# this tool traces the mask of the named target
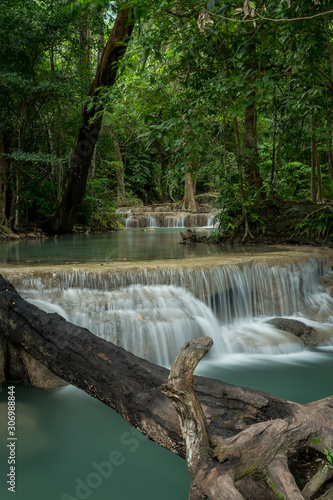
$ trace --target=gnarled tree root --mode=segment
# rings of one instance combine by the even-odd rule
[[[301,500],[312,497],[325,481],[331,477],[330,473],[320,471],[308,482],[302,493],[288,467],[288,456],[300,448],[308,446],[323,453],[325,448],[333,450],[332,398],[327,398],[318,402],[305,405],[292,403],[292,413],[289,418],[272,420],[254,424],[232,437],[224,439],[219,436],[210,436],[204,413],[194,390],[193,372],[198,363],[211,348],[213,342],[208,338],[199,338],[186,343],[178,354],[172,366],[167,384],[160,388],[172,401],[179,416],[182,433],[186,446],[186,455],[187,467],[193,479],[189,500],[203,499],[208,497],[212,500],[240,500],[245,498],[237,488],[237,481],[254,473],[259,473],[265,476],[276,498],[288,500]]]

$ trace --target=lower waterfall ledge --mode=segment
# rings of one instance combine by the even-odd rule
[[[117,273],[126,273],[143,269],[148,272],[170,269],[175,270],[183,269],[187,270],[210,269],[215,267],[232,265],[237,266],[252,265],[256,263],[265,263],[270,266],[279,266],[283,267],[289,264],[306,262],[312,259],[326,259],[333,268],[333,250],[325,247],[293,246],[282,246],[280,247],[269,247],[265,250],[253,247],[246,252],[244,248],[244,253],[232,254],[227,253],[219,255],[194,257],[182,259],[145,260],[131,261],[77,262],[66,264],[54,264],[31,266],[24,264],[3,264],[0,268],[1,274],[16,286],[21,281],[23,276],[27,278],[43,277],[43,279],[53,278],[63,272],[83,272],[100,274]]]

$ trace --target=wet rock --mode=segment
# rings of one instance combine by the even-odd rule
[[[195,199],[198,204],[208,204],[211,206],[216,200],[220,193],[216,192],[210,192],[206,193],[203,193],[195,196]]]
[[[180,232],[181,239],[180,243],[182,244],[197,243],[201,243],[206,242],[207,238],[208,237],[204,234],[199,236],[195,230],[187,229],[186,233],[182,232]]]
[[[51,389],[68,385],[65,381],[55,375],[39,361],[34,358],[29,354],[24,351],[21,351],[21,357],[29,376],[30,381],[35,387]]]
[[[39,361],[35,359],[30,355],[24,351],[16,348],[12,342],[1,337],[0,340],[0,383],[7,381],[16,381],[30,382],[36,387],[49,389],[68,385],[66,382],[55,375]]]
[[[331,297],[333,297],[333,275],[326,275],[320,279],[320,285],[325,287],[327,290]]]
[[[326,344],[331,344],[333,340],[333,325],[331,329],[316,330],[318,329],[311,327],[307,325],[301,321],[292,319],[284,318],[274,318],[266,322],[281,330],[291,333],[299,338],[303,341],[306,346],[313,347]]]
[[[153,212],[159,213],[162,212],[171,212],[173,211],[173,207],[169,204],[167,204],[165,205],[153,206]]]
[[[32,233],[28,233],[24,236],[26,236],[26,238],[33,239],[37,239],[38,237],[36,234]]]

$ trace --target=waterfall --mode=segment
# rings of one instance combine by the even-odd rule
[[[213,338],[216,352],[227,354],[238,352],[280,354],[300,351],[304,348],[303,343],[296,337],[265,323],[267,317],[280,316],[306,316],[309,320],[333,323],[333,300],[319,282],[321,276],[330,272],[328,261],[312,259],[306,263],[290,264],[284,267],[269,267],[266,263],[238,266],[223,266],[201,270],[169,269],[154,271],[140,270],[120,273],[66,272],[55,273],[53,279],[46,285],[40,280],[23,280],[21,292],[23,296],[39,302],[34,304],[43,309],[43,302],[56,304],[67,318],[75,324],[86,327],[94,333],[143,357],[168,367],[181,346],[191,338],[208,335]]]
[[[125,221],[125,227],[127,228],[138,227],[138,220],[134,218],[133,219],[133,215],[128,215],[128,216]]]
[[[146,207],[142,207],[134,212],[130,211],[124,211],[122,212],[118,211],[119,214],[126,215],[125,224],[125,228],[137,228],[135,227],[146,228],[167,227],[171,228],[194,227],[208,227],[210,228],[217,227],[218,223],[214,224],[213,221],[216,213],[189,213],[172,211],[174,212],[163,212],[159,211],[149,212],[143,209]]]
[[[177,215],[179,216],[166,217],[165,220],[167,221],[168,225],[168,227],[181,228],[186,227],[185,224],[185,215]]]
[[[214,222],[214,219],[217,214],[215,212],[214,214],[208,215],[207,220],[207,227],[210,228],[217,228],[219,224],[219,222]]]
[[[151,228],[155,228],[157,227],[156,218],[149,214],[148,217],[147,223],[147,227]]]

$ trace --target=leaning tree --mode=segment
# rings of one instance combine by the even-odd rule
[[[126,51],[134,25],[134,19],[131,8],[124,4],[119,6],[117,16],[108,40],[102,53],[95,77],[90,88],[87,101],[83,108],[82,115],[82,121],[73,155],[71,161],[69,177],[61,202],[56,212],[49,220],[44,223],[44,228],[47,232],[56,233],[67,233],[72,231],[85,191],[89,171],[102,123],[104,106],[99,94],[104,87],[111,87],[116,80],[119,63]]]

